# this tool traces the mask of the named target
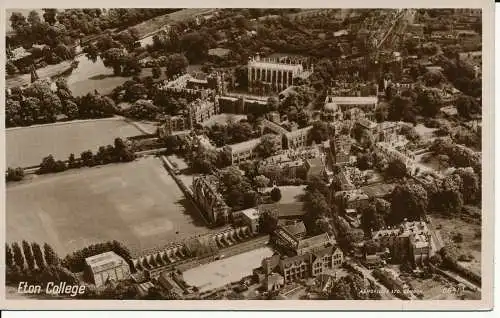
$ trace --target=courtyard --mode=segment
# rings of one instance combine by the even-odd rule
[[[94,243],[115,240],[122,242],[135,254],[187,238],[193,235],[208,232],[192,205],[185,197],[175,182],[164,168],[158,158],[149,157],[129,163],[112,164],[105,166],[66,171],[62,173],[35,177],[29,181],[8,185],[6,193],[6,241],[11,242],[24,240],[51,244],[61,256]]]
[[[226,125],[231,122],[234,123],[247,119],[247,115],[222,113],[213,116],[209,119],[203,122],[202,125],[206,127],[210,127],[215,125],[217,124],[222,125]]]

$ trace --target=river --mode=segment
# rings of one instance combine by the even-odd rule
[[[125,77],[121,76],[114,76],[112,68],[105,67],[101,58],[98,58],[95,63],[90,60],[83,54],[75,58],[79,63],[77,68],[73,69],[71,73],[65,76],[70,90],[74,96],[81,96],[96,90],[101,94],[105,95],[111,93],[114,88],[124,83],[132,78],[132,76]],[[70,66],[70,61],[65,61],[56,65],[50,65],[44,68],[38,69],[37,72],[40,78],[47,78],[61,73]],[[6,86],[9,87],[21,86],[30,83],[30,74],[23,74],[13,77],[6,78]],[[151,68],[143,68],[139,76],[142,77],[151,76],[152,72]],[[196,72],[200,70],[201,65],[189,65],[188,72]],[[166,78],[163,72],[161,78]]]

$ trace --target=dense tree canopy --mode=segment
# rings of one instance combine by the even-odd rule
[[[398,184],[391,194],[391,220],[394,224],[402,222],[404,219],[413,220],[417,220],[426,215],[427,211],[428,200],[427,191],[419,184],[413,182],[409,182],[404,184]]]

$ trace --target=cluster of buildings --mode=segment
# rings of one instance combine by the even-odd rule
[[[267,291],[273,291],[281,289],[284,285],[294,281],[310,278],[314,278],[324,274],[335,276],[336,271],[344,262],[344,255],[341,249],[337,246],[334,238],[332,238],[326,233],[310,237],[307,237],[304,223],[298,222],[279,226],[270,238],[273,243],[280,252],[263,260],[260,267],[254,270],[254,274],[262,285]]]
[[[168,115],[163,118],[163,123],[159,130],[161,136],[166,136],[171,135],[176,132],[193,129],[196,124],[201,124],[216,115],[220,113],[219,100],[218,96],[225,93],[226,90],[224,77],[224,73],[217,72],[201,79],[189,74],[184,74],[177,77],[170,81],[166,81],[162,84],[157,86],[158,90],[172,97],[177,98],[181,97],[191,101],[181,114],[175,115]]]
[[[223,152],[229,160],[232,165],[238,164],[242,162],[255,159],[258,155],[258,148],[261,143],[263,138],[268,138],[274,145],[274,149],[281,150],[282,146],[282,141],[280,136],[272,134],[267,134],[260,138],[256,138],[246,141],[239,143],[224,146],[222,149]]]
[[[417,265],[424,265],[431,257],[437,253],[437,243],[433,237],[432,233],[425,221],[406,221],[401,224],[393,228],[383,229],[372,233],[371,241],[375,243],[376,249],[375,253],[366,256],[369,263],[373,265],[381,261],[382,258],[389,257],[393,262],[400,263],[408,260]]]
[[[312,146],[307,148],[297,149],[291,149],[283,150],[274,155],[267,158],[259,162],[258,170],[261,174],[264,169],[270,166],[278,166],[281,170],[281,175],[290,179],[300,178],[305,180],[308,176],[308,167],[312,166],[312,160],[322,157],[322,153],[317,146]]]
[[[183,114],[171,116],[172,115],[166,115],[163,119],[163,123],[159,130],[160,137],[168,136],[178,132],[189,130],[193,129],[197,124],[201,124],[208,120],[219,113],[218,101],[211,98],[200,98],[202,99],[197,99],[191,102],[183,112]]]
[[[417,169],[417,167],[413,153],[408,153],[404,151],[399,150],[388,143],[384,142],[379,142],[375,144],[375,149],[381,154],[387,157],[388,161],[396,160],[404,163],[405,166],[409,175],[414,175]]]

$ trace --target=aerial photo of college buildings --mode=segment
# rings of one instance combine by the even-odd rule
[[[6,299],[275,300],[481,300],[481,254],[482,10],[474,9],[171,9],[98,8],[94,9],[7,9],[5,114],[6,136]]]

